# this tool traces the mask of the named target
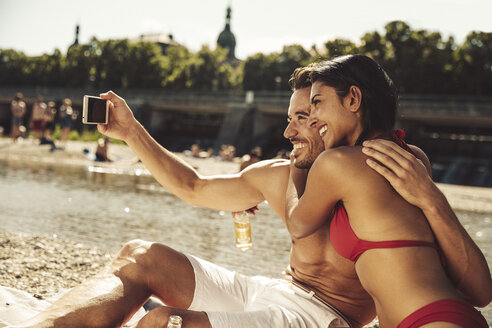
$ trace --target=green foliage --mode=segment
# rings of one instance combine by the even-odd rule
[[[52,139],[54,140],[58,140],[60,139],[61,131],[60,126],[57,124],[55,127],[55,128],[52,134]]]
[[[77,130],[71,130],[69,134],[68,135],[67,139],[73,141],[80,140],[80,136]]]
[[[267,55],[259,53],[249,57],[245,60],[243,67],[243,90],[289,90],[288,80],[290,76],[295,68],[309,64],[313,59],[310,53],[305,50],[301,45],[289,45],[283,47],[282,53],[272,53]]]
[[[343,39],[328,40],[319,52],[314,48],[308,51],[300,45],[287,45],[279,52],[265,54],[260,53],[250,56],[240,63],[227,61],[227,51],[219,47],[213,50],[204,45],[198,52],[192,52],[183,46],[169,46],[165,55],[157,44],[146,42],[133,43],[126,39],[100,41],[93,37],[89,43],[70,47],[65,55],[56,49],[52,54],[30,57],[21,52],[10,49],[0,49],[0,86],[64,86],[106,89],[119,88],[157,88],[175,90],[200,90],[207,91],[230,90],[289,90],[288,79],[295,68],[317,61],[343,55],[361,53],[370,56],[382,65],[395,82],[401,92],[416,93],[492,95],[492,33],[472,31],[461,45],[456,44],[453,38],[444,39],[439,32],[413,29],[404,21],[392,21],[385,25],[383,34],[374,31],[364,34],[358,43]]]
[[[326,53],[325,58],[331,58],[339,56],[351,54],[355,54],[359,53],[359,50],[357,46],[352,42],[348,40],[342,39],[334,39],[336,40],[329,41],[325,43]]]
[[[30,73],[28,65],[31,59],[21,52],[16,51],[12,49],[7,49],[5,50],[0,50],[0,85],[8,86],[11,85],[23,85],[29,77]]]
[[[456,71],[456,76],[458,81],[466,81],[462,86],[462,92],[469,94],[482,94],[492,95],[492,33],[476,32],[471,32],[467,37],[464,43],[457,50],[455,55],[457,60]]]
[[[105,137],[95,128],[89,128],[85,127],[80,134],[77,130],[71,130],[68,136],[68,140],[75,141],[93,142],[97,142],[101,138]],[[60,140],[61,132],[60,126],[56,125],[52,135],[52,140]],[[111,139],[110,143],[117,144],[124,144],[124,142],[116,139]]]

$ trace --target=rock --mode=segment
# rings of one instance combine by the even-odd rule
[[[44,298],[55,295],[64,290],[74,286],[94,275],[112,259],[112,254],[105,253],[95,248],[57,238],[24,234],[17,234],[5,232],[0,232],[0,243],[1,247],[0,264],[0,285],[19,289]]]

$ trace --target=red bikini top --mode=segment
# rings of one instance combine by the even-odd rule
[[[334,208],[332,220],[330,224],[330,240],[336,251],[342,256],[354,262],[367,250],[381,248],[390,248],[409,247],[424,246],[434,248],[440,252],[438,246],[434,243],[421,241],[405,240],[379,241],[375,242],[371,241],[362,240],[357,237],[352,229],[345,209],[342,202],[340,200]],[[406,150],[413,154],[413,152],[406,143],[402,139],[405,135],[402,130],[396,130],[391,133],[390,136],[392,140]],[[440,260],[443,261],[442,255]]]

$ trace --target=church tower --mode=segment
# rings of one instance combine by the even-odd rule
[[[75,40],[73,44],[70,46],[75,46],[79,45],[79,32],[80,28],[78,23],[76,26],[75,33]]]
[[[234,60],[236,59],[235,55],[235,51],[236,43],[235,37],[230,28],[231,12],[231,8],[229,5],[226,12],[226,22],[224,30],[220,33],[217,41],[217,45],[221,46],[223,48],[228,50],[228,54],[227,56],[228,60]]]

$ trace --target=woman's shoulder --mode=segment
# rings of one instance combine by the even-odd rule
[[[342,146],[326,150],[320,154],[314,163],[310,171],[318,172],[318,174],[329,175],[335,178],[338,176],[346,178],[354,175],[355,174],[360,175],[365,167],[365,159],[367,158],[362,152],[359,146]]]
[[[327,165],[343,165],[356,164],[360,162],[365,160],[365,156],[362,152],[360,146],[343,146],[330,149],[326,150],[322,152],[315,162]]]

